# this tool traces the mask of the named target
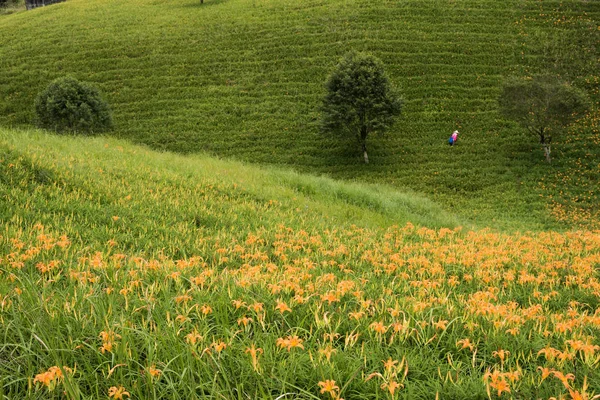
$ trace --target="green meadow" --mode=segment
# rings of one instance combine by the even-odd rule
[[[1,17],[0,31],[0,124],[7,126],[29,126],[33,120],[33,98],[53,79],[66,74],[98,85],[115,111],[115,136],[158,149],[186,153],[200,152],[260,164],[286,165],[301,172],[363,182],[376,182],[425,194],[447,210],[485,226],[515,229],[563,229],[589,221],[598,211],[597,173],[598,123],[597,107],[565,136],[554,142],[555,165],[544,165],[541,147],[515,124],[498,116],[496,101],[503,76],[546,72],[559,74],[588,91],[598,102],[598,3],[577,1],[391,1],[341,0],[300,2],[281,0],[213,0],[201,5],[197,0],[75,1]],[[369,138],[371,165],[362,165],[360,149],[355,142],[321,134],[319,109],[324,93],[324,81],[339,58],[349,50],[368,51],[382,59],[390,76],[405,98],[404,113],[393,130],[387,136]],[[460,131],[460,145],[450,149],[445,140],[455,128]]]

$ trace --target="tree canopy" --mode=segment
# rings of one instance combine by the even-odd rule
[[[373,55],[361,53],[351,52],[342,59],[330,75],[326,83],[326,94],[322,108],[323,114],[322,125],[325,132],[334,132],[355,137],[359,142],[362,148],[365,163],[369,163],[366,145],[366,139],[370,133],[382,133],[390,128],[401,111],[402,101],[385,72],[383,63]]]
[[[505,81],[499,100],[500,111],[503,115],[516,121],[530,133],[538,138],[543,148],[547,161],[551,163],[551,145],[552,139],[562,132],[573,122],[589,109],[590,105],[587,95],[579,89],[552,76],[536,76],[529,78],[521,78],[511,77]]]
[[[81,82],[74,78],[69,76],[55,79],[37,97],[35,103],[35,110],[39,127],[50,129],[60,132],[69,132],[88,133],[105,131],[111,129],[113,125],[111,111],[109,105],[102,97],[98,89],[85,82]]]

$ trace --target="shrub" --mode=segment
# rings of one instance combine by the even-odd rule
[[[92,133],[112,129],[112,118],[110,109],[107,103],[101,96],[99,90],[88,84],[71,77],[63,77],[55,80],[42,92],[38,96],[35,102],[35,109],[38,123],[40,127],[61,132]]]

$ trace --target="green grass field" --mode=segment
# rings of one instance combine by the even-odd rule
[[[114,108],[116,127],[113,135],[156,148],[185,153],[203,152],[260,164],[290,165],[299,171],[352,180],[384,183],[426,194],[447,210],[480,224],[513,229],[563,229],[592,220],[598,215],[598,107],[574,129],[573,139],[561,138],[555,144],[555,165],[544,165],[542,151],[532,138],[526,137],[515,124],[498,117],[496,100],[503,75],[543,72],[559,73],[587,90],[597,103],[600,3],[593,1],[478,1],[425,0],[397,1],[337,0],[325,1],[249,0],[207,0],[203,6],[196,0],[74,1],[2,17],[0,21],[0,124],[6,126],[31,125],[34,98],[52,79],[68,74],[99,85]],[[406,100],[405,113],[388,137],[370,139],[371,166],[362,165],[357,144],[322,135],[318,128],[320,102],[324,94],[323,82],[341,55],[350,50],[369,51],[381,58]],[[459,147],[448,148],[445,141],[454,128],[461,131]]]

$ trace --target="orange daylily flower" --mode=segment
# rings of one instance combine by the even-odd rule
[[[319,387],[321,388],[320,393],[329,393],[334,400],[344,400],[339,398],[339,393],[337,392],[341,389],[335,384],[337,383],[333,380],[324,380],[326,381],[322,381],[318,382]]]
[[[154,378],[159,378],[162,373],[162,371],[161,370],[156,368],[155,365],[153,365],[148,368],[148,373]]]
[[[303,343],[303,339],[301,339],[297,336],[295,335],[293,336],[289,336],[286,338],[278,338],[276,342],[277,346],[281,347],[282,348],[286,348],[289,352],[293,348],[300,348],[304,349]]]
[[[122,400],[126,395],[126,397],[130,397],[130,393],[125,390],[123,386],[118,386],[120,387],[111,386],[113,387],[110,387],[107,395],[115,400]]]
[[[469,338],[464,338],[466,339],[462,339],[456,342],[456,346],[462,349],[468,348],[471,352],[472,350],[473,352],[475,344],[474,346],[473,342],[472,344]]]
[[[386,382],[381,385],[382,390],[388,390],[393,397],[395,392],[398,388],[402,388],[405,386],[401,383],[399,383],[393,380],[389,381],[391,382]]]
[[[277,310],[282,314],[287,311],[288,312],[292,312],[292,310],[286,303],[282,302],[278,302],[276,307],[274,308]]]
[[[254,344],[253,343],[251,347],[246,348],[245,353],[250,354],[252,359],[252,365],[254,370],[258,372],[259,371],[258,356],[263,353],[263,349],[261,348],[256,348]]]
[[[385,334],[388,328],[381,322],[373,322],[370,326],[370,328],[374,331],[379,334]]]
[[[396,360],[392,360],[392,358],[390,358],[386,361],[383,361],[386,372],[391,372],[398,363],[400,361]]]
[[[321,354],[325,356],[328,362],[329,362],[332,354],[338,351],[330,345],[332,344],[328,344],[325,348],[322,348],[318,350],[319,354]]]

